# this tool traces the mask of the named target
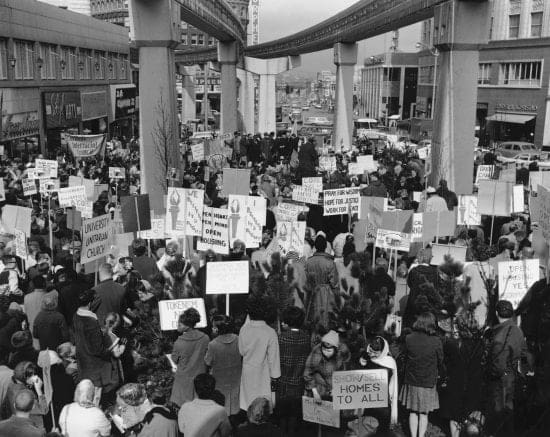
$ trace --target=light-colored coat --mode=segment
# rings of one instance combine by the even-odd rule
[[[264,397],[271,400],[271,378],[275,379],[281,377],[280,366],[280,359],[278,339],[276,332],[263,321],[253,321],[248,322],[241,328],[239,336],[239,349],[240,353],[243,357],[243,364],[240,388],[240,408],[246,411],[253,400],[259,397]]]

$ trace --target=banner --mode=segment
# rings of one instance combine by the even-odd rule
[[[125,168],[117,167],[109,167],[109,178],[112,179],[124,179],[125,177]]]
[[[538,198],[540,198],[539,205],[539,210],[538,223],[544,237],[548,243],[550,240],[550,190],[546,188],[541,185],[539,185],[537,189]]]
[[[23,260],[27,260],[27,241],[25,232],[22,231],[18,229],[14,229],[15,243],[15,254]]]
[[[336,157],[332,156],[333,157],[326,156],[322,156],[320,157],[319,158],[319,167],[320,171],[326,171],[330,173],[336,171]]]
[[[328,216],[344,214],[351,214],[359,213],[360,199],[360,189],[357,187],[346,188],[329,190],[323,190],[324,200],[324,216]]]
[[[499,300],[506,300],[510,301],[515,309],[528,290],[534,283],[540,279],[539,259],[529,259],[518,261],[507,261],[498,263],[498,280]]]
[[[286,256],[290,252],[295,252],[300,257],[304,255],[304,248],[305,236],[306,222],[303,221],[299,222],[295,221],[293,222],[277,222],[277,244],[278,250],[282,256]]]
[[[87,197],[85,187],[81,185],[82,186],[76,186],[58,189],[59,206],[63,208],[84,206],[87,201]]]
[[[224,255],[229,255],[229,213],[227,209],[204,207],[202,221],[202,235],[197,242],[197,250],[201,251],[212,250],[216,253]]]
[[[34,179],[22,179],[21,182],[22,182],[23,194],[25,197],[37,194],[37,190],[36,183]]]
[[[204,143],[200,143],[192,145],[191,144],[192,159],[193,161],[200,162],[204,160],[205,158]]]
[[[320,191],[313,187],[295,186],[292,192],[292,200],[305,203],[312,204],[318,204]]]
[[[335,371],[332,375],[332,386],[333,408],[336,410],[361,408],[365,409],[372,408],[384,408],[389,405],[388,392],[388,371],[381,369],[375,369],[371,370]]]
[[[102,152],[104,141],[104,134],[94,135],[77,135],[65,134],[66,141],[74,157],[79,158],[92,157]]]
[[[35,162],[35,168],[38,173],[37,176],[40,177],[54,178],[54,179],[58,177],[58,163],[56,160],[36,159]]]
[[[207,328],[207,319],[204,301],[202,298],[194,298],[192,299],[163,300],[158,302],[159,308],[160,329],[164,331],[167,330],[175,330],[178,328],[179,316],[185,311],[190,308],[194,308],[200,313],[200,321],[196,326],[196,328]]]
[[[411,234],[397,232],[395,231],[380,229],[380,227],[377,231],[375,245],[377,247],[390,250],[394,250],[408,252],[410,248],[411,240]]]
[[[303,420],[309,422],[331,427],[338,428],[340,427],[340,411],[333,409],[333,404],[329,401],[317,401],[313,398],[302,396],[302,404]]]
[[[323,184],[322,177],[305,177],[303,178],[302,179],[302,187],[305,187],[312,188],[320,192],[323,190]]]
[[[466,226],[476,226],[481,224],[481,214],[478,213],[478,197],[473,195],[459,195],[458,200],[457,225]]]
[[[111,238],[111,217],[109,213],[101,216],[87,220],[84,220],[82,224],[82,238],[81,261],[82,264],[88,263],[105,257],[108,253]]]
[[[202,215],[204,203],[204,190],[188,189],[169,187],[168,189],[166,213],[166,221],[165,230],[167,234],[174,236],[191,236],[195,235],[202,236]]]
[[[247,294],[249,291],[249,261],[228,261],[226,262],[208,262],[206,265],[206,294]]]

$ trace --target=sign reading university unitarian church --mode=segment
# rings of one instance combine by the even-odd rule
[[[111,222],[110,213],[87,220],[84,220],[82,226],[82,239],[81,262],[83,264],[103,258],[107,255],[111,237]]]

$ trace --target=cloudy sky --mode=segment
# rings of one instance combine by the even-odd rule
[[[285,36],[304,29],[332,16],[336,13],[354,4],[357,0],[260,0],[260,43]],[[335,69],[332,60],[332,49],[308,55],[302,57],[302,70],[315,72],[325,69]],[[391,41],[391,35],[381,35],[381,36],[360,42],[358,62],[366,57],[382,53],[389,48]],[[399,49],[405,51],[415,51],[415,45],[420,36],[420,25],[416,24],[400,30]]]

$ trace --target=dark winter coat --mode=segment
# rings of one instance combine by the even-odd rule
[[[435,386],[437,381],[438,375],[444,375],[445,371],[443,356],[443,347],[439,337],[428,335],[422,332],[416,331],[406,336],[405,343],[405,369],[404,384],[408,384],[413,386],[431,388]]]
[[[55,310],[41,310],[35,319],[33,326],[33,337],[39,341],[40,346],[40,350],[49,349],[55,351],[59,345],[69,340],[69,333],[67,324],[63,315]]]

